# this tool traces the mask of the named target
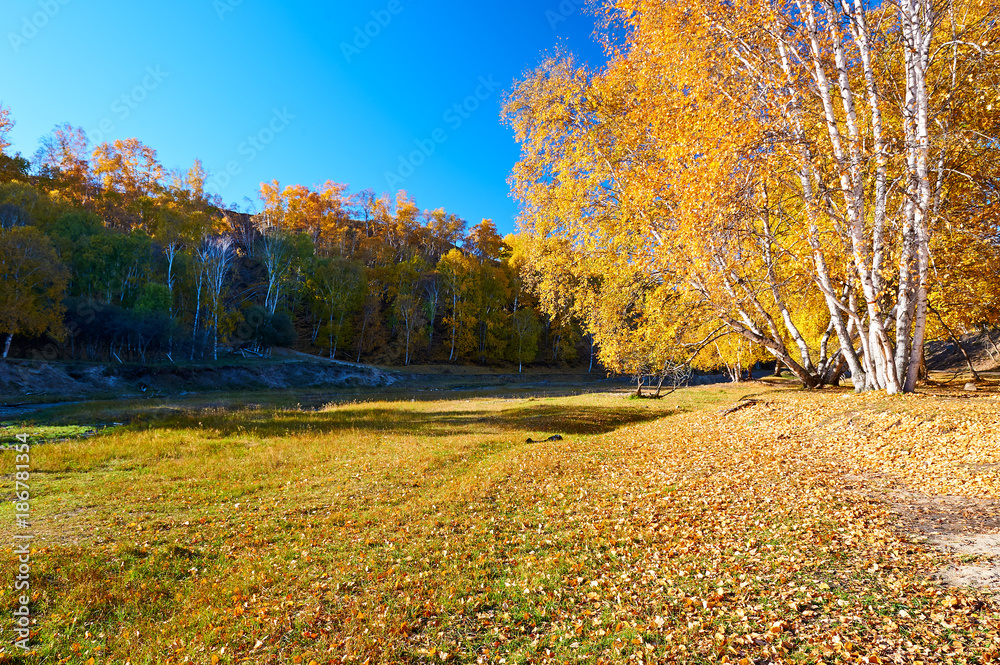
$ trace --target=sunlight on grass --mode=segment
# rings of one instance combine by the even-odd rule
[[[332,403],[310,412],[283,404],[242,408],[235,403],[160,406],[139,403],[121,407],[132,424],[89,438],[36,446],[32,452],[36,544],[32,572],[37,654],[30,663],[293,662],[564,662],[621,662],[628,659],[706,661],[729,654],[769,653],[804,662],[826,652],[775,627],[793,602],[820,617],[862,611],[854,591],[862,579],[878,605],[913,564],[899,560],[896,582],[868,573],[867,547],[843,547],[845,528],[871,530],[872,522],[807,473],[739,438],[750,416],[734,428],[712,408],[751,392],[745,387],[714,386],[678,392],[662,401],[630,400],[617,393],[548,398]],[[0,604],[13,609],[10,549],[4,555]],[[13,522],[12,505],[0,506],[0,522]],[[552,434],[564,435],[564,441],[525,444]],[[849,611],[838,606],[834,592],[847,599]],[[748,635],[770,636],[761,648]],[[966,642],[979,633],[963,627]]]

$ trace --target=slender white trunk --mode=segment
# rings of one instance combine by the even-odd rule
[[[199,275],[197,281],[197,288],[196,305],[194,317],[192,340],[192,346],[190,358],[193,362],[197,343],[197,339],[200,315],[201,307],[201,299],[203,279],[203,267],[199,266]]]
[[[908,38],[911,48],[906,49],[908,68],[911,72],[915,110],[915,140],[909,145],[914,154],[915,173],[912,180],[914,191],[909,192],[916,202],[914,210],[914,226],[917,254],[917,281],[913,336],[909,363],[904,389],[908,391],[915,391],[922,359],[928,307],[928,292],[930,277],[930,216],[932,209],[932,190],[929,171],[930,155],[929,126],[929,97],[926,74],[929,62],[934,19],[933,10],[928,0],[903,0],[901,4],[904,24],[904,35]]]
[[[457,322],[458,318],[457,305],[458,300],[457,295],[453,290],[452,331],[452,339],[451,348],[449,356],[449,361],[454,360],[457,340]]]
[[[778,38],[777,45],[780,66],[792,92],[790,102],[787,106],[786,116],[793,134],[799,144],[797,173],[801,187],[805,213],[809,227],[807,239],[810,247],[815,271],[814,278],[824,296],[845,359],[850,369],[855,390],[860,392],[866,389],[868,372],[855,350],[849,326],[844,317],[846,312],[852,324],[857,318],[852,311],[842,303],[835,292],[820,237],[817,218],[820,206],[813,183],[820,181],[806,138],[801,100],[796,90],[789,57],[789,48],[785,42]]]
[[[874,380],[876,386],[892,394],[898,392],[900,388],[894,369],[888,366],[888,359],[893,356],[888,338],[883,327],[880,303],[881,294],[876,291],[868,264],[869,247],[865,237],[865,212],[863,184],[860,173],[860,141],[854,103],[842,41],[837,31],[835,21],[828,21],[838,70],[839,91],[845,114],[844,120],[848,133],[850,156],[843,148],[844,139],[835,113],[831,82],[827,76],[820,41],[817,18],[810,2],[798,4],[804,11],[805,24],[808,30],[812,59],[811,65],[817,91],[820,97],[832,154],[838,166],[841,189],[844,197],[848,236],[853,254],[854,267],[865,299],[870,336],[865,353],[875,374],[869,373],[869,381]]]
[[[172,346],[173,342],[173,323],[175,314],[174,301],[174,283],[173,268],[178,248],[177,242],[169,242],[165,249],[168,263],[167,282],[167,286],[170,300],[169,307],[169,313],[171,326],[168,337],[168,351],[167,355],[170,359],[173,350]]]

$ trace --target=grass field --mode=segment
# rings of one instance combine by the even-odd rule
[[[15,558],[7,546],[0,556],[1,663],[354,663],[927,662],[986,663],[1000,660],[1000,606],[983,590],[944,588],[929,575],[953,559],[911,536],[881,497],[906,486],[934,494],[1000,499],[1000,402],[995,396],[886,398],[834,392],[807,393],[757,385],[689,388],[656,402],[608,394],[506,399],[449,393],[439,400],[348,401],[317,408],[317,399],[229,396],[180,402],[71,405],[46,413],[45,420],[0,430],[5,438],[20,428],[51,440],[31,450],[33,654],[25,656],[11,646]],[[719,410],[749,392],[763,392],[759,403],[725,416]],[[13,530],[14,507],[7,499],[0,508],[0,534]],[[1,474],[13,473],[13,455],[0,453]],[[6,475],[1,492],[11,494],[14,476]],[[526,444],[556,433],[562,441]],[[116,421],[126,425],[87,431]],[[240,407],[248,399],[265,405]]]

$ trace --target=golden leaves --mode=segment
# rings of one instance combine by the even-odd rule
[[[981,226],[997,203],[988,183],[996,181],[997,142],[978,139],[980,151],[971,159],[967,131],[993,137],[996,119],[953,106],[952,95],[974,97],[995,82],[995,56],[948,60],[952,79],[967,67],[982,74],[956,86],[945,73],[945,59],[936,60],[927,82],[904,74],[896,30],[908,19],[891,7],[866,10],[857,5],[746,2],[623,0],[605,2],[604,11],[626,27],[607,67],[595,73],[567,58],[549,60],[526,77],[508,99],[505,114],[523,147],[510,182],[525,206],[519,224],[538,243],[551,239],[564,243],[571,270],[537,261],[553,277],[569,271],[576,281],[557,285],[569,294],[591,333],[601,337],[602,360],[619,371],[649,353],[641,329],[650,318],[662,322],[653,346],[670,347],[676,306],[654,307],[643,298],[658,286],[701,305],[701,311],[680,311],[675,318],[724,323],[754,344],[765,346],[810,386],[819,381],[816,358],[828,323],[847,312],[866,338],[866,317],[886,347],[892,344],[879,323],[888,310],[907,311],[917,299],[917,286],[898,288],[898,275],[919,268],[907,248],[918,244],[904,213],[918,192],[884,187],[886,181],[917,182],[906,165],[921,162],[905,146],[930,143],[942,151],[936,173],[919,175],[922,184],[939,183],[928,237],[933,236],[934,277],[921,262],[921,280],[930,281],[932,300],[943,299],[942,329],[947,318],[968,326],[997,319],[994,229]],[[928,101],[936,129],[925,130],[923,143],[908,139],[910,112],[885,91],[901,88]],[[976,44],[996,31],[996,3],[981,11],[963,2],[962,19],[951,26]],[[874,387],[896,388],[877,353],[865,359]],[[927,16],[935,44],[957,43],[935,16]],[[979,176],[952,178],[951,158],[965,162]],[[814,330],[798,331],[793,323],[802,318]],[[742,355],[720,347],[718,356]],[[950,232],[938,232],[938,215]],[[838,79],[834,62],[846,70]]]
[[[100,180],[106,190],[115,191],[132,198],[151,195],[163,175],[162,165],[158,162],[156,151],[135,138],[108,142],[96,146],[92,156],[94,173]]]

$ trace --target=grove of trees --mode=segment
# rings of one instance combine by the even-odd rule
[[[381,196],[370,190],[351,193],[346,185],[329,182],[317,187],[263,183],[259,212],[231,211],[205,190],[206,172],[198,161],[187,171],[165,170],[153,149],[134,138],[91,146],[84,132],[67,124],[54,128],[31,161],[7,153],[11,112],[0,105],[0,339],[5,357],[11,348],[31,357],[123,362],[214,360],[229,351],[264,354],[278,345],[339,359],[394,364],[429,362],[505,364],[584,362],[587,349],[579,328],[566,313],[544,315],[518,275],[518,243],[504,240],[489,219],[473,226],[442,209],[422,211],[405,192]]]
[[[778,360],[808,387],[834,383],[849,372],[856,390],[913,391],[922,373],[924,345],[929,336],[955,335],[1000,322],[1000,4],[994,0],[690,0],[606,0],[600,10],[609,63],[594,72],[561,53],[527,74],[506,99],[505,114],[523,148],[510,182],[524,205],[521,223],[527,249],[524,274],[544,313],[570,310],[596,340],[601,358],[609,368],[638,373],[722,358],[737,367],[767,356]]]

